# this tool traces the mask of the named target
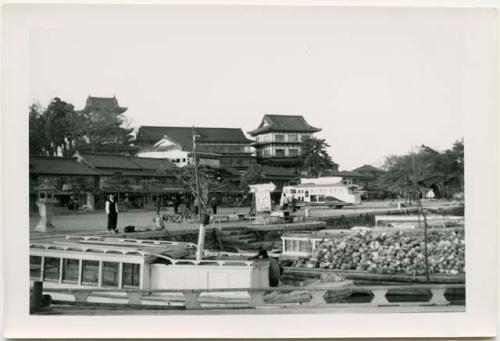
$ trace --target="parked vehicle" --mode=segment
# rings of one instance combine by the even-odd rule
[[[323,177],[325,178],[301,179],[301,183],[297,185],[284,186],[280,202],[281,207],[285,203],[290,203],[295,200],[298,206],[325,206],[339,208],[350,205],[357,205],[361,204],[361,196],[357,185],[350,184],[342,182],[342,178],[334,177]]]

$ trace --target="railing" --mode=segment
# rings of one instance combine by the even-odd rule
[[[113,244],[125,246],[158,246],[162,247],[175,246],[184,246],[188,248],[195,248],[198,246],[196,244],[187,242],[167,241],[138,239],[124,238],[113,237],[113,238],[106,237],[92,236],[66,236],[66,240],[76,241],[84,243],[105,244]]]
[[[114,303],[115,306],[119,304],[149,306],[148,302],[156,307],[178,305],[180,309],[192,310],[222,308],[235,305],[244,308],[277,307],[281,308],[292,307],[314,307],[318,308],[335,307],[379,307],[402,306],[420,307],[431,306],[447,306],[451,304],[445,296],[446,291],[450,289],[464,289],[465,285],[444,285],[437,284],[433,285],[366,286],[314,287],[250,288],[212,289],[160,289],[154,290],[124,289],[120,290],[112,289],[55,289],[49,288],[43,289],[43,293],[53,297],[61,294],[72,296],[74,304],[88,304],[94,303],[99,299],[118,299],[123,303]],[[427,301],[402,302],[390,302],[386,295],[394,290],[413,292],[423,289],[431,293]],[[347,297],[353,293],[368,293],[371,297],[371,301],[364,303],[327,303],[328,297],[338,294]],[[234,297],[234,293],[247,294],[239,297]],[[39,282],[34,286],[40,294]],[[461,306],[457,305],[456,310],[464,310]],[[33,297],[33,303],[38,299]],[[172,294],[167,298],[165,294]]]

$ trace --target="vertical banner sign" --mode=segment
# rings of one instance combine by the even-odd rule
[[[250,192],[255,194],[256,212],[268,212],[272,210],[271,197],[270,193],[274,191],[277,187],[272,183],[268,183],[266,184],[258,184],[250,185]]]
[[[260,191],[255,193],[256,207],[256,211],[259,212],[271,211],[272,209],[271,205],[270,192],[266,191]]]

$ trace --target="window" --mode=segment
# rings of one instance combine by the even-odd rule
[[[285,150],[283,149],[276,149],[275,155],[278,156],[285,156]]]
[[[38,256],[30,256],[30,278],[37,280],[40,280],[41,272],[41,261],[42,257]]]
[[[62,281],[66,283],[76,283],[78,282],[79,272],[79,260],[77,259],[63,259],[63,276]]]
[[[276,134],[275,137],[275,141],[278,142],[284,142],[285,140],[285,135],[283,134]]]
[[[289,136],[288,134],[288,142],[298,142],[298,136],[294,134],[290,134]]]
[[[118,287],[119,265],[119,263],[115,262],[103,262],[103,271],[102,275],[103,279],[102,281],[102,285],[108,287]]]
[[[294,149],[289,149],[289,156],[293,156],[294,157],[299,155],[298,150],[299,149],[292,148]]]
[[[291,188],[290,193],[295,194],[297,193],[296,189],[292,189]]]
[[[44,280],[51,281],[58,281],[59,279],[60,262],[60,258],[51,257],[47,257],[45,258],[44,267]]]
[[[180,162],[180,158],[177,158],[175,162],[178,163]]]
[[[99,262],[97,261],[90,261],[84,260],[82,266],[82,284],[89,285],[97,286],[98,285],[99,273]]]
[[[270,150],[266,149],[265,150],[264,148],[263,153],[262,155],[265,156],[263,157],[270,156]]]
[[[183,162],[185,163],[186,162],[186,158],[183,158],[182,161]]]
[[[122,281],[123,287],[139,287],[140,275],[140,264],[124,263],[123,264],[123,276]]]

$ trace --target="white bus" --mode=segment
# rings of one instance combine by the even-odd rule
[[[302,184],[288,186],[284,186],[280,202],[281,207],[287,201],[289,205],[295,199],[298,206],[325,206],[339,208],[350,205],[357,205],[361,204],[361,196],[356,185],[343,183],[342,178],[332,177],[331,178],[301,179]]]

